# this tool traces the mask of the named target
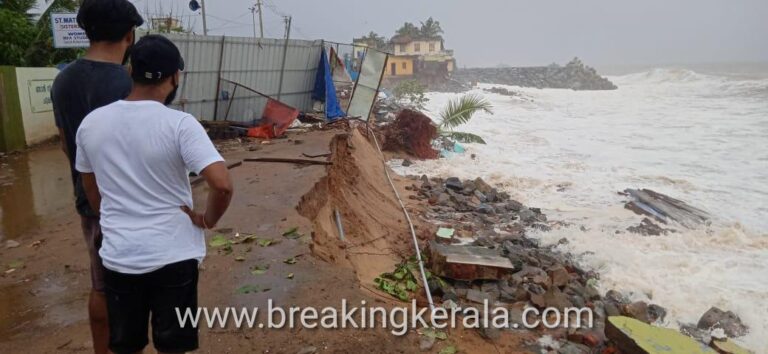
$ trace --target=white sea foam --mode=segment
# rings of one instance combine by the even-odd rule
[[[523,93],[523,97],[510,97],[474,90],[493,102],[495,115],[480,113],[461,130],[483,135],[488,145],[469,145],[468,153],[434,161],[421,161],[408,168],[393,166],[399,173],[483,178],[499,185],[523,203],[543,208],[551,218],[571,222],[574,226],[532,235],[548,244],[565,237],[572,241],[563,248],[579,256],[584,265],[601,271],[601,290],[618,289],[632,293],[632,297],[660,304],[669,310],[667,325],[674,327],[681,323],[694,323],[711,305],[736,312],[751,328],[751,333],[738,341],[758,352],[768,352],[768,267],[768,80],[737,79],[702,74],[682,69],[657,69],[648,72],[609,78],[620,87],[613,91],[580,91],[507,87]],[[714,215],[712,226],[662,237],[644,237],[623,232],[628,226],[638,223],[641,218],[622,208],[624,198],[615,192],[629,188],[650,188],[683,200]],[[428,107],[435,115],[455,94],[431,93]]]

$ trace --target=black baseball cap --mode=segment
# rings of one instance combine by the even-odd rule
[[[180,70],[184,70],[185,64],[180,52],[174,43],[165,37],[158,35],[147,35],[143,37],[132,47],[130,57],[133,78],[141,82],[158,82],[173,75]]]
[[[82,2],[77,15],[77,22],[80,27],[85,30],[87,37],[92,41],[108,41],[112,42],[120,40],[133,29],[142,25],[144,21],[133,4],[127,0],[86,0]]]

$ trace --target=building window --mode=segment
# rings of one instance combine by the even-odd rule
[[[414,46],[414,51],[416,52],[420,52],[420,43],[415,43]]]
[[[402,69],[407,69],[407,62],[402,62]]]
[[[400,47],[400,52],[405,52],[407,51],[406,46],[405,44],[400,44],[399,49]]]
[[[431,52],[435,52],[435,43],[429,43],[429,51]]]

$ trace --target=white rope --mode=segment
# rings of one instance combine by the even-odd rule
[[[388,167],[386,164],[386,160],[377,140],[375,133],[371,130],[370,126],[367,126],[368,131],[373,137],[377,149],[381,156],[385,174],[392,189],[404,213],[409,226],[414,246],[416,253],[424,288],[432,314],[435,310],[435,306],[430,292],[425,270],[414,227],[411,218],[392,180],[388,171]]]

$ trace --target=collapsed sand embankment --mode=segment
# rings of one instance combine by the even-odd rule
[[[334,137],[330,145],[332,165],[328,169],[327,175],[318,182],[311,191],[303,197],[298,207],[299,213],[312,221],[314,228],[311,248],[314,255],[322,260],[353,269],[362,285],[371,285],[376,277],[391,270],[393,266],[414,253],[413,243],[405,217],[382,169],[382,157],[363,132],[352,128],[349,133],[341,134]],[[421,224],[416,221],[415,227],[420,239],[425,240],[431,233],[428,225]],[[336,221],[335,213],[338,209],[344,233],[343,241]]]

